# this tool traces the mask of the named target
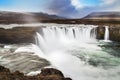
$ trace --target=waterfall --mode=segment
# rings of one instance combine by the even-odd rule
[[[97,26],[91,26],[93,25],[88,26],[84,25],[85,26],[81,25],[83,26],[79,25],[81,26],[76,26],[78,27],[74,26],[68,27],[64,26],[60,27],[62,26],[56,26],[48,27],[50,26],[42,28],[42,32],[43,32],[42,34],[38,33],[37,34],[37,45],[42,49],[40,50],[46,51],[50,51],[56,49],[54,48],[59,49],[63,46],[63,45],[68,44],[73,42],[86,43],[92,42],[96,40],[96,36],[95,29],[93,29]]]
[[[105,26],[105,32],[104,39],[105,41],[109,41],[109,27],[107,26]]]
[[[74,80],[96,80],[97,77],[97,80],[119,80],[120,78],[117,71],[118,71],[119,67],[115,69],[107,69],[115,65],[120,63],[117,63],[115,57],[112,57],[112,55],[103,50],[100,46],[96,45],[99,43],[96,40],[96,27],[98,26],[86,25],[64,25],[59,25],[55,24],[57,25],[49,25],[45,27],[42,27],[41,32],[37,32],[36,41],[36,42],[40,49],[40,52],[39,50],[35,53],[40,56],[42,55],[42,54],[37,53],[39,52],[43,53],[43,56],[44,57],[49,61],[50,61],[51,65],[50,67],[54,67],[62,71],[65,75],[69,75]],[[109,40],[109,31],[107,26],[106,25],[105,36],[105,40]],[[116,73],[117,77],[116,76],[112,76],[110,75],[115,75]],[[105,70],[104,68],[105,66]],[[115,79],[116,78],[118,79]]]

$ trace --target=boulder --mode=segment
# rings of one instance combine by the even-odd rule
[[[56,70],[58,69],[48,68],[43,68],[41,71],[41,75],[43,76],[56,75],[61,77],[65,77],[64,76],[61,71]]]
[[[0,66],[0,72],[10,72],[10,70],[2,66]]]

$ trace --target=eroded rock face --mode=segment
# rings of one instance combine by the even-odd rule
[[[113,26],[109,26],[109,38],[111,41],[115,41],[120,42],[120,27]],[[105,27],[104,26],[100,26],[96,28],[97,35],[97,39],[102,40],[104,40],[105,31]]]
[[[41,28],[39,27],[17,27],[10,29],[6,29],[0,28],[0,43],[35,43],[35,38],[36,32],[40,31]]]
[[[97,35],[97,39],[102,40],[104,39],[105,29],[104,27],[100,26],[96,28]]]
[[[37,75],[33,76],[26,76],[22,73],[18,71],[16,71],[12,73],[11,73],[9,69],[5,68],[2,66],[0,66],[0,80],[73,80],[70,78],[65,78],[62,73],[62,72],[56,69],[50,68],[42,69],[41,73]]]
[[[110,27],[109,32],[110,32],[109,36],[110,34],[110,40],[115,41],[116,41],[120,42],[120,27]]]

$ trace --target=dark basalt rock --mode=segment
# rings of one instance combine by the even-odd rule
[[[42,76],[53,75],[57,75],[61,77],[64,77],[64,75],[62,74],[63,73],[55,69],[51,68],[45,68],[41,70],[41,74]]]
[[[109,39],[112,41],[120,42],[120,27],[116,26],[110,26],[109,29]],[[100,26],[96,28],[97,35],[97,39],[102,40],[104,40],[105,28],[104,26]]]
[[[110,40],[117,41],[119,41],[120,43],[120,27],[110,27],[109,32],[110,32],[109,36],[110,34]]]
[[[70,78],[65,78],[62,73],[61,71],[51,68],[42,69],[41,73],[37,75],[33,76],[26,76],[22,73],[21,73],[18,71],[17,71],[13,73],[10,72],[9,69],[5,68],[2,66],[0,66],[0,80],[73,80]]]
[[[10,72],[10,70],[2,66],[0,66],[0,72]]]
[[[10,29],[6,29],[0,28],[0,43],[35,43],[35,38],[36,32],[40,31],[40,28],[38,27],[17,27]]]
[[[97,35],[97,39],[102,40],[104,39],[105,29],[106,28],[100,26],[96,28]]]

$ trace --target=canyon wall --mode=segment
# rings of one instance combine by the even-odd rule
[[[115,41],[116,41],[120,42],[120,27],[110,27],[109,32],[110,30],[110,35],[109,33],[110,37],[110,40]]]
[[[109,40],[114,41],[120,42],[120,27],[118,26],[109,26]],[[99,40],[103,40],[104,39],[105,31],[105,27],[104,26],[100,26],[96,28],[97,36],[98,41]]]
[[[0,43],[11,43],[9,44],[14,43],[34,43],[35,41],[35,36],[37,31],[40,31],[40,28],[36,27],[14,27],[16,28],[8,29],[0,28]]]

